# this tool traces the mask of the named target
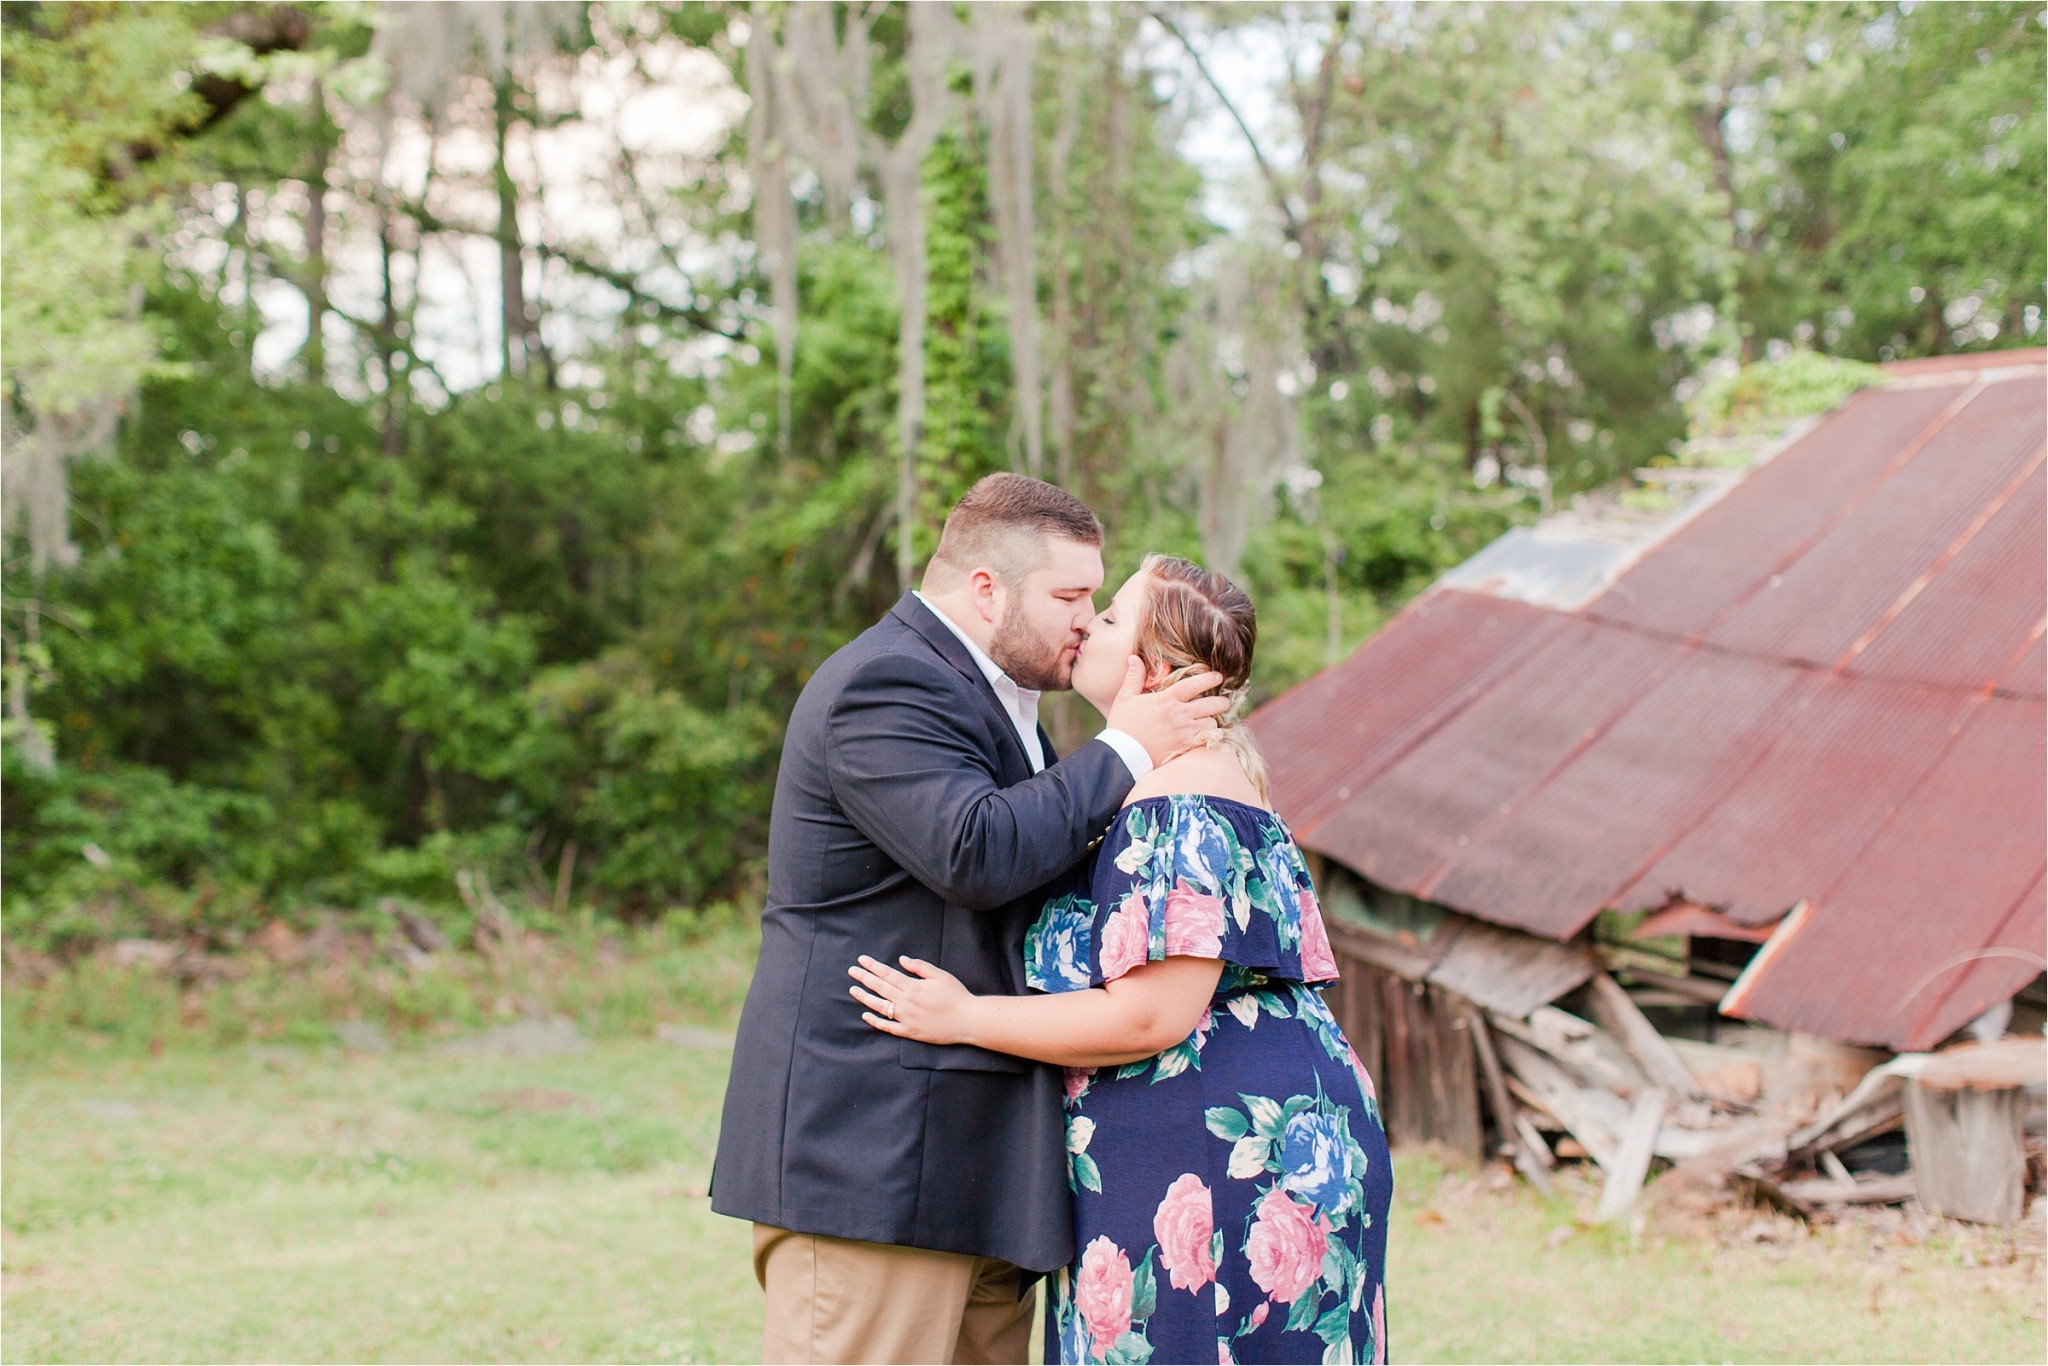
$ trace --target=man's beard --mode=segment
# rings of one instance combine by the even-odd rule
[[[1072,640],[1064,639],[1056,644],[1049,644],[1036,634],[1018,613],[1007,613],[997,625],[988,650],[989,657],[1021,688],[1042,692],[1064,690],[1071,685],[1072,663],[1066,658]]]

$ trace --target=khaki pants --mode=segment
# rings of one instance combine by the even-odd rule
[[[1033,1303],[1019,1294],[1023,1273],[1015,1266],[998,1259],[795,1233],[756,1223],[754,1233],[754,1269],[766,1295],[763,1363],[1024,1363],[1027,1357]]]

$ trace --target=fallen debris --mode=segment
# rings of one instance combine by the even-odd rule
[[[1588,984],[1593,1010],[1597,1019],[1618,1037],[1623,1047],[1656,1085],[1680,1097],[1703,1101],[1708,1097],[1687,1065],[1612,977],[1603,971],[1592,974]]]
[[[1573,1190],[1560,1165],[1584,1158],[1599,1168],[1598,1220],[1617,1220],[1636,1208],[1647,1181],[1666,1169],[1684,1168],[1690,1203],[1746,1201],[1801,1220],[1899,1203],[1991,1222],[2014,1222],[2048,1180],[2048,1059],[2037,993],[1974,1021],[1971,1034],[2021,1027],[2023,1035],[1906,1055],[1765,1026],[1719,1013],[1746,970],[1743,943],[1769,938],[1765,926],[1751,932],[1710,908],[1679,903],[1653,915],[1626,941],[1557,943],[1401,897],[1383,907],[1388,932],[1340,914],[1328,928],[1350,978],[1333,995],[1333,1007],[1369,1066],[1384,1066],[1409,1118],[1407,1139],[1439,1142],[1476,1159],[1498,1156],[1540,1191]]]
[[[1629,1119],[1615,1163],[1609,1170],[1596,1217],[1602,1222],[1610,1221],[1628,1212],[1634,1205],[1652,1161],[1655,1141],[1669,1101],[1667,1093],[1660,1089],[1651,1089],[1639,1097]]]

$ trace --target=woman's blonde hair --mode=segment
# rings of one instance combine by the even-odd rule
[[[1248,687],[1257,635],[1256,613],[1249,596],[1226,577],[1184,559],[1153,553],[1142,562],[1141,572],[1148,578],[1146,608],[1137,636],[1136,652],[1148,667],[1163,666],[1169,671],[1162,685],[1211,669],[1224,676],[1219,690],[1232,704],[1217,719],[1217,728],[1203,733],[1206,746],[1232,751],[1264,801],[1271,800],[1266,766],[1249,732],[1240,724],[1249,699]]]

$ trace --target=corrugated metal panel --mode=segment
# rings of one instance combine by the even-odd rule
[[[2048,470],[2037,462],[2015,493],[1996,508],[1983,526],[1849,665],[1853,673],[1973,690],[2000,674],[2035,632],[2048,599]]]
[[[1879,389],[1857,393],[1841,410],[1750,475],[1726,497],[1650,553],[1587,609],[1592,615],[1688,637],[1699,634],[1818,535],[1968,389],[1966,382],[1949,386],[1901,390]]]
[[[1852,513],[1709,631],[1705,639],[1726,648],[1829,666],[1839,662],[1854,643],[1879,624],[1912,584],[1933,569],[1987,508],[2003,496],[2048,436],[2048,418],[2039,391],[2029,383],[2002,383],[1985,387],[1913,457],[1876,487]]]
[[[2042,365],[2045,352],[2038,348],[1966,353],[1946,356],[1927,357],[1888,363],[1884,368],[1891,375],[1913,377],[1969,371],[1993,371]]]
[[[1664,678],[1560,772],[1522,796],[1492,830],[1474,839],[1425,894],[1451,906],[1552,937],[1567,938],[1588,923],[1670,840],[1716,801],[1786,718],[1783,705],[1799,680],[1793,672],[1757,661],[1689,650]]]
[[[1966,964],[1942,967],[1923,975],[1929,980],[1914,998],[1915,1006],[1923,996],[1929,1001],[1924,1013],[1916,1016],[1903,1046],[1915,1050],[1928,1050],[1999,1002],[2007,1000],[2048,966],[2041,953],[2048,940],[2048,884],[2039,874],[2006,921],[1985,948],[1974,952]]]
[[[1839,880],[1816,894],[1812,912],[1751,980],[1739,984],[1723,1008],[1740,1015],[1849,1042],[1910,1047],[1941,1021],[1927,1018],[1924,994],[1943,985],[1919,980],[1950,958],[1993,945],[2043,870],[2042,830],[2048,818],[2048,767],[2044,767],[2043,708],[2030,702],[1991,698],[1979,700],[1939,761]]]
[[[1767,925],[1838,878],[1937,759],[1971,701],[1964,695],[1851,679],[1821,678],[1800,697],[1782,732],[1723,800],[1614,900],[1626,909],[1658,905],[1674,894],[1721,909],[1743,925]]]
[[[1522,797],[1633,704],[1681,648],[1589,622],[1561,619],[1559,630],[1523,657],[1519,668],[1500,676],[1482,701],[1442,727],[1328,817],[1313,833],[1311,846],[1390,889],[1422,895],[1469,840],[1482,836]]]
[[[1440,582],[1444,587],[1468,589],[1498,597],[1566,609],[1579,607],[1602,591],[1633,550],[1627,542],[1610,539],[1596,540],[1575,536],[1557,537],[1540,528],[1514,527],[1470,559],[1444,575]]]
[[[2041,698],[2048,690],[2048,644],[2044,644],[2044,636],[2037,634],[2027,649],[2022,652],[2016,663],[2000,675],[1997,686],[2001,692]]]
[[[1286,758],[1273,766],[1276,805],[1299,837],[1305,840],[1327,814],[1444,718],[1469,703],[1491,677],[1508,668],[1533,641],[1563,626],[1563,619],[1540,608],[1470,593],[1434,592],[1412,605],[1348,660],[1311,678],[1258,710],[1251,728],[1265,752]]]
[[[2006,367],[1927,368],[1893,387],[1862,393],[1657,544],[1588,610],[1572,613],[1439,588],[1347,660],[1255,717],[1285,813],[1305,843],[1382,883],[1494,922],[1565,939],[1605,906],[1653,906],[1675,896],[1757,926],[1788,916],[1739,990],[1749,1017],[1843,1039],[1926,1044],[2036,973],[2043,923],[2044,726],[2048,726],[2044,517],[2042,352]],[[1923,989],[1912,979],[1962,953]]]

